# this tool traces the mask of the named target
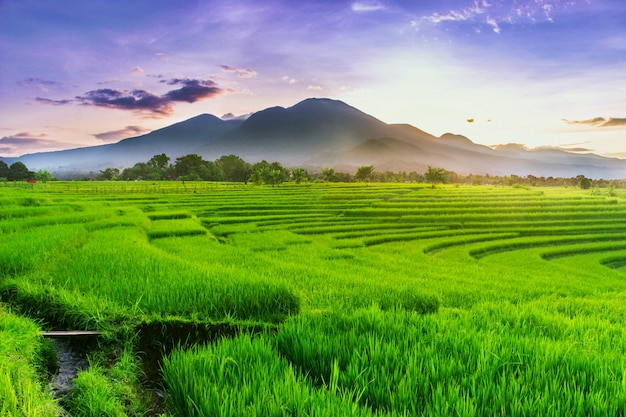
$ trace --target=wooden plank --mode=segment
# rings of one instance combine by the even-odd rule
[[[43,338],[61,338],[72,337],[93,336],[98,336],[102,334],[101,332],[93,331],[51,331],[47,332],[42,332]]]

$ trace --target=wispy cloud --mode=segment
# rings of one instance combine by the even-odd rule
[[[51,105],[65,105],[75,103],[83,105],[122,110],[127,110],[143,114],[149,117],[157,118],[171,115],[173,111],[173,103],[178,102],[184,102],[191,103],[215,97],[228,91],[219,87],[213,80],[178,78],[166,80],[161,80],[160,83],[181,87],[160,95],[142,89],[128,90],[121,90],[110,88],[106,88],[88,91],[84,95],[76,97],[72,100],[55,100],[38,97],[34,100],[40,103]]]
[[[608,119],[603,117],[595,117],[595,118],[583,120],[575,120],[561,119],[566,123],[570,125],[585,125],[595,127],[619,127],[626,126],[626,118],[617,118],[609,117]]]
[[[429,16],[426,16],[425,19],[432,23],[439,23],[449,21],[463,21],[470,20],[479,15],[485,14],[491,5],[486,1],[476,1],[468,7],[451,10],[443,14],[436,12]]]
[[[57,141],[51,138],[46,133],[37,134],[29,132],[22,132],[17,134],[0,138],[0,153],[7,156],[17,156],[25,153],[24,150],[28,150],[28,152],[46,151],[67,148],[76,145]]]
[[[45,98],[39,97],[35,97],[35,101],[41,104],[51,105],[58,106],[70,104],[74,102],[74,100],[68,99],[56,100]]]
[[[574,153],[587,153],[594,152],[594,149],[587,148],[583,147],[575,147],[555,146],[541,146],[530,149],[531,151],[542,150],[553,150],[569,152]]]
[[[560,0],[541,0],[506,2],[499,1],[475,0],[469,6],[450,9],[444,12],[435,12],[420,19],[414,19],[410,21],[414,28],[419,29],[421,22],[428,22],[432,24],[438,24],[448,22],[470,22],[480,25],[487,25],[496,33],[501,33],[503,24],[513,24],[517,22],[533,22],[543,21],[554,22],[553,15],[556,9],[568,7],[571,2]],[[475,29],[480,32],[480,28]]]
[[[150,130],[142,127],[143,126],[130,125],[132,126],[127,126],[123,129],[94,134],[93,135],[95,138],[104,142],[115,142],[125,138],[136,136],[143,134]]]
[[[287,83],[292,85],[298,83],[298,80],[294,78],[290,77],[286,75],[285,75],[281,77],[281,80],[287,82]]]
[[[238,78],[253,78],[257,76],[257,72],[253,70],[249,69],[239,68],[233,67],[226,65],[221,65],[218,67],[222,68],[222,72],[232,73],[236,74]]]
[[[503,151],[527,151],[529,152],[545,150],[553,150],[569,152],[576,153],[587,153],[595,151],[589,148],[581,147],[570,147],[573,145],[580,145],[578,144],[565,145],[549,146],[540,146],[532,148],[527,146],[523,144],[515,143],[510,143],[506,144],[491,145],[490,147],[496,150]]]
[[[39,77],[28,77],[16,83],[22,87],[31,88],[35,88],[39,90],[44,92],[48,92],[52,89],[57,88],[61,86],[61,84],[55,81],[49,80],[44,79]]]
[[[356,2],[351,5],[352,11],[359,13],[368,12],[372,12],[381,10],[385,10],[385,6],[381,4],[376,2],[372,3],[358,2]]]

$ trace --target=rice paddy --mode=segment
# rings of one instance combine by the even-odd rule
[[[100,415],[111,396],[111,415],[141,415],[120,390],[109,387],[119,363],[134,360],[146,367],[151,352],[140,352],[140,334],[150,328],[159,353],[158,369],[140,383],[164,391],[166,399],[160,413],[181,416],[281,416],[285,415],[444,416],[540,415],[545,416],[625,416],[626,410],[626,195],[623,191],[593,193],[575,188],[527,188],[476,186],[430,186],[419,184],[286,184],[270,187],[228,183],[54,182],[26,188],[0,183],[0,293],[6,309],[38,321],[42,327],[104,331],[101,351],[91,357],[94,367],[79,380],[79,393],[67,403],[84,415]],[[101,356],[114,344],[122,344],[124,354],[107,363]],[[93,394],[100,411],[84,405]],[[206,338],[209,329],[231,329]]]

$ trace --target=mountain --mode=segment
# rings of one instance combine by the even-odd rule
[[[237,119],[223,120],[207,113],[141,136],[125,139],[117,143],[69,150],[25,155],[17,158],[3,158],[9,164],[19,159],[32,170],[46,169],[61,177],[66,173],[95,171],[108,167],[124,168],[148,160],[156,154],[165,153],[173,160],[179,156],[195,153],[213,161],[223,155],[235,154],[250,162],[264,160],[281,162],[284,166],[303,166],[314,171],[330,165],[337,170],[354,172],[359,165],[374,165],[377,171],[425,171],[428,165],[440,167],[463,174],[521,175],[572,177],[581,174],[591,178],[626,178],[626,160],[608,158],[590,154],[575,154],[556,149],[529,150],[520,145],[511,144],[494,148],[476,144],[466,137],[449,133],[436,137],[408,124],[387,124],[338,100],[310,98],[288,108],[272,107],[255,113],[245,120]]]
[[[16,158],[1,158],[8,164],[19,160],[32,170],[45,169],[60,177],[73,173],[83,173],[94,172],[109,167],[125,168],[133,165],[138,162],[146,162],[154,155],[165,153],[173,160],[177,157],[192,153],[197,153],[202,146],[215,140],[227,132],[236,128],[244,122],[240,120],[231,120],[225,121],[215,116],[207,114],[203,114],[181,122],[162,128],[141,136],[124,139],[117,143],[59,151],[37,153],[24,155]]]

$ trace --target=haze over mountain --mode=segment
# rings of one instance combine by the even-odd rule
[[[447,133],[437,138],[413,126],[404,124],[387,124],[338,100],[311,98],[288,108],[272,107],[255,113],[245,120],[232,119],[224,120],[209,114],[203,114],[144,135],[130,138],[111,144],[60,151],[29,154],[14,158],[2,158],[8,165],[18,160],[26,164],[31,170],[46,169],[60,177],[71,173],[97,171],[106,167],[124,168],[148,160],[156,154],[166,153],[173,161],[180,156],[195,152],[207,160],[214,160],[223,155],[234,154],[249,162],[264,160],[280,162],[287,167],[301,166],[314,170],[329,166],[342,171],[353,172],[359,165],[374,165],[377,171],[425,171],[428,165],[440,167],[462,174],[521,175],[572,177],[581,174],[591,178],[626,178],[626,160],[603,157],[591,154],[577,154],[557,149],[528,150],[520,145],[501,146],[496,149],[474,143],[466,137]]]

